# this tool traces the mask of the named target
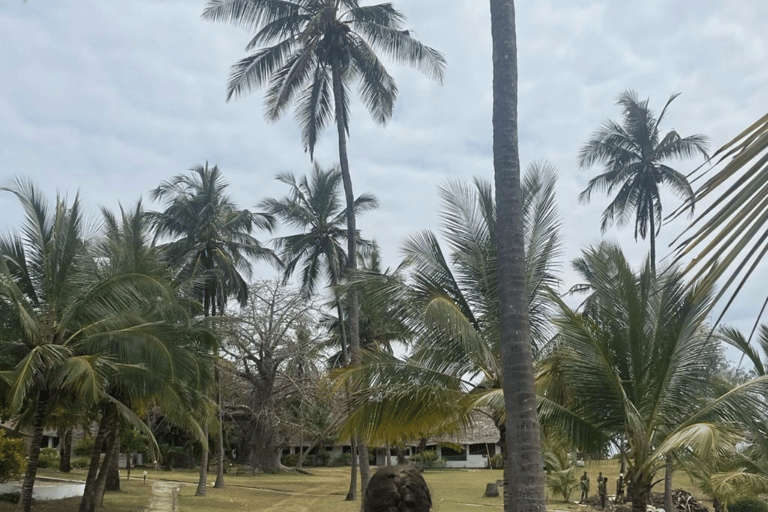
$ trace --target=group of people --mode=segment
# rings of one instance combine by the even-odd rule
[[[606,507],[608,478],[603,476],[602,472],[599,472],[597,479],[598,486],[597,489],[602,509]],[[584,503],[588,498],[590,487],[590,479],[586,470],[580,478],[580,484],[581,496],[580,503]],[[617,480],[617,486],[615,499],[615,503],[624,503],[624,478],[622,474],[620,474]]]

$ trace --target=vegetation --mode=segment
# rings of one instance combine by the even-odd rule
[[[4,429],[0,429],[0,483],[16,478],[24,469],[25,465],[25,447],[23,439],[19,437],[10,437],[6,434]]]
[[[673,129],[661,138],[660,125],[670,104],[679,94],[671,95],[658,117],[649,109],[648,100],[640,100],[635,91],[627,90],[619,96],[617,103],[622,109],[624,119],[622,125],[608,119],[582,148],[579,155],[579,167],[585,169],[599,163],[605,164],[605,172],[590,180],[588,187],[580,194],[580,199],[588,202],[593,191],[606,190],[608,195],[618,188],[617,195],[603,213],[601,227],[603,233],[614,221],[620,226],[627,223],[634,214],[635,224],[634,239],[650,237],[650,263],[655,267],[656,259],[655,239],[660,231],[663,217],[659,185],[666,185],[674,193],[685,200],[685,204],[692,210],[694,198],[693,191],[685,175],[664,163],[672,159],[689,158],[698,153],[707,158],[708,141],[704,135],[681,136]]]

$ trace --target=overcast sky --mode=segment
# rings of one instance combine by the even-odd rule
[[[249,34],[235,27],[200,20],[206,2],[195,0],[0,0],[0,179],[18,176],[30,177],[52,197],[57,191],[73,196],[79,190],[89,210],[95,214],[98,206],[131,205],[166,178],[208,161],[221,167],[239,206],[252,209],[264,196],[282,197],[288,190],[273,178],[279,172],[307,173],[312,168],[291,113],[275,124],[263,119],[263,92],[226,103],[225,89],[230,66],[244,56]],[[578,149],[606,118],[621,120],[615,98],[631,87],[658,112],[671,93],[682,92],[667,114],[662,130],[676,129],[681,135],[706,134],[717,148],[768,110],[768,2],[761,0],[626,0],[542,0],[517,3],[520,153],[522,166],[544,158],[559,168],[558,202],[562,213],[566,251],[563,261],[566,288],[574,283],[568,262],[589,244],[600,241],[599,218],[609,199],[603,194],[594,195],[591,205],[578,204],[577,195],[600,169],[578,170]],[[436,186],[448,178],[493,177],[491,138],[491,52],[489,7],[487,0],[395,0],[395,6],[407,16],[409,29],[423,42],[444,53],[448,64],[444,85],[435,84],[410,68],[389,64],[400,91],[393,119],[385,128],[374,123],[360,104],[353,104],[348,150],[356,195],[370,191],[379,197],[382,208],[359,219],[363,234],[380,242],[386,266],[396,266],[403,235],[438,225]],[[768,270],[762,268],[728,318],[748,330],[763,301]],[[639,263],[648,250],[647,242],[634,241],[631,227],[610,229],[605,236],[619,241],[632,260]],[[16,229],[21,220],[19,207],[9,194],[0,194],[0,229]],[[319,142],[315,158],[326,168],[338,162],[334,129],[326,131]],[[685,219],[663,227],[657,253],[668,254],[667,244],[685,227]],[[680,171],[690,171],[702,161],[675,163]],[[678,203],[674,197],[665,196],[665,212],[671,212]],[[263,266],[259,273],[268,277],[273,271]]]

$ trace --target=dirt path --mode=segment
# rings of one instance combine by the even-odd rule
[[[155,481],[153,484],[150,505],[146,512],[179,512],[178,503],[178,492],[181,485],[177,482],[161,481]]]

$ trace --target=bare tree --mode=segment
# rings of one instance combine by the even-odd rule
[[[233,315],[233,321],[228,324],[222,346],[225,356],[232,364],[236,375],[246,383],[249,389],[247,403],[241,404],[237,415],[248,422],[250,434],[248,463],[265,471],[277,471],[282,469],[278,451],[282,412],[276,405],[279,397],[285,398],[287,394],[296,390],[296,380],[289,375],[296,372],[296,365],[306,365],[316,344],[317,306],[298,291],[284,285],[278,280],[256,282],[250,286],[248,304]]]

